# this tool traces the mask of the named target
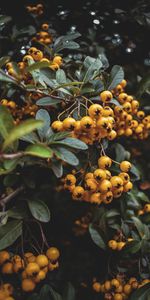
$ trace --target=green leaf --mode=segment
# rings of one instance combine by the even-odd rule
[[[54,289],[49,286],[50,285],[45,284],[42,288],[40,292],[39,299],[42,300],[51,300],[49,299],[54,300],[62,300],[62,299],[61,295],[57,293]]]
[[[87,56],[84,61],[84,64],[83,62],[85,69],[86,67],[86,72],[85,72],[83,80],[84,82],[88,82],[90,80],[94,79],[94,78],[99,72],[102,67],[102,63],[100,59],[101,58],[97,58],[97,59]]]
[[[35,145],[30,145],[25,149],[24,153],[27,155],[35,156],[36,157],[47,158],[51,158],[53,155],[53,151],[48,147],[42,144],[33,144]]]
[[[136,253],[140,250],[142,246],[142,242],[140,241],[133,241],[129,243],[124,247],[123,252],[124,253],[128,253],[132,254]]]
[[[54,173],[57,178],[61,178],[63,174],[63,167],[61,162],[57,160],[52,160],[51,166],[51,170],[52,169]]]
[[[6,107],[2,106],[0,106],[0,134],[5,140],[8,137],[10,132],[14,126],[14,125],[13,119],[10,113]]]
[[[37,62],[32,64],[26,68],[27,73],[28,72],[32,72],[38,69],[49,67],[50,63],[48,62],[42,61],[44,62]]]
[[[147,284],[146,284],[140,288],[135,291],[130,297],[130,300],[149,300],[150,298],[149,299],[150,291],[150,283],[149,283]]]
[[[119,143],[115,143],[113,146],[115,150],[116,154],[116,161],[120,162],[126,159],[128,154],[128,150],[127,152],[124,147],[120,144]]]
[[[124,78],[124,73],[123,68],[117,65],[113,66],[113,67],[110,74],[110,78],[108,84],[107,89],[110,90],[114,89],[117,85],[121,83],[121,82]]]
[[[57,149],[55,148],[53,148],[53,150],[57,157],[61,159],[69,164],[73,166],[77,166],[79,163],[79,161],[77,157],[70,151],[62,147],[57,147]]]
[[[22,137],[27,134],[28,134],[34,130],[40,128],[43,124],[43,122],[38,120],[30,119],[31,120],[27,120],[18,125],[16,125],[9,133],[9,137],[8,135],[3,144],[3,145],[2,149],[4,150],[14,143],[14,142]]]
[[[0,70],[0,81],[7,82],[8,83],[12,83],[16,85],[18,85],[17,79],[16,81],[13,77],[12,77],[8,75],[2,70]]]
[[[69,136],[70,134],[70,133],[66,131],[67,132],[61,132],[55,133],[50,136],[49,143],[53,142],[54,141],[58,141],[63,139]]]
[[[8,56],[3,56],[5,57],[1,57],[0,60],[0,68],[4,66],[10,59],[10,57]]]
[[[76,298],[75,288],[73,286],[70,282],[68,282],[63,292],[63,300],[75,300]]]
[[[4,25],[4,24],[9,22],[13,19],[9,16],[3,15],[0,15],[0,26]]]
[[[1,225],[0,236],[0,250],[5,249],[9,246],[13,244],[18,238],[22,233],[22,221],[14,220],[16,221],[11,221],[6,224],[2,226]]]
[[[136,181],[140,180],[141,176],[141,172],[140,171],[136,166],[132,164],[132,166],[130,172],[135,176],[135,180],[138,180]]]
[[[55,106],[53,107],[58,106],[56,105],[60,103],[63,101],[53,98],[52,98],[49,96],[41,98],[37,101],[36,100],[36,104],[40,106]]]
[[[77,149],[83,150],[87,150],[88,148],[88,146],[83,142],[78,139],[74,138],[67,138],[65,139],[60,141],[54,142],[51,143],[53,144],[62,145]]]
[[[41,139],[44,140],[42,139],[46,138],[46,136],[48,132],[48,131],[50,128],[50,124],[51,122],[49,114],[45,109],[40,109],[36,114],[36,120],[40,120],[43,121],[43,125],[41,129],[40,127],[38,130],[38,133]]]
[[[90,224],[89,229],[90,234],[92,239],[95,244],[104,250],[106,249],[106,246],[104,241],[98,232],[94,227],[92,224]]]
[[[66,83],[67,82],[66,75],[64,71],[65,70],[59,69],[58,69],[56,73],[56,81],[60,84]]]
[[[140,221],[141,220],[136,217],[132,217],[132,219],[137,230],[141,238],[143,238],[145,234],[144,224]]]
[[[33,215],[33,217],[41,222],[49,222],[50,220],[50,213],[49,209],[45,203],[43,201],[39,200],[28,200],[28,205],[32,215]]]
[[[118,100],[114,99],[113,99],[108,103],[114,104],[120,107],[122,106],[119,102]]]

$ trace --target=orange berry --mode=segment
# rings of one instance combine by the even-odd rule
[[[32,292],[35,288],[35,284],[33,280],[29,279],[23,279],[22,284],[22,290],[26,292]]]
[[[52,261],[55,261],[59,259],[60,254],[59,250],[55,247],[51,247],[47,250],[46,255],[48,258],[49,259]]]
[[[109,91],[103,91],[100,95],[100,100],[101,98],[102,102],[106,103],[110,102],[113,97],[112,93]]]

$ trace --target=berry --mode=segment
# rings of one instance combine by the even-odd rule
[[[59,67],[62,63],[62,57],[60,56],[55,56],[53,60],[54,65],[55,63],[59,65]]]
[[[83,195],[84,195],[84,191],[85,191],[83,187],[79,186],[76,186],[73,191],[73,195],[72,193],[74,199],[78,199],[76,200],[81,199],[82,199]]]
[[[112,202],[113,198],[113,193],[110,191],[106,193],[101,195],[101,200],[102,198],[103,203],[108,204]]]
[[[1,265],[6,262],[6,261],[10,259],[10,254],[6,251],[0,251],[0,265]]]
[[[114,240],[110,240],[108,243],[109,248],[113,249],[111,250],[116,250],[117,248],[117,242]],[[112,285],[113,285],[113,284],[112,283]]]
[[[122,172],[128,172],[131,168],[131,163],[127,161],[122,161],[120,164],[120,168]]]
[[[123,298],[121,294],[117,293],[115,293],[114,296],[114,298],[112,299],[117,300],[122,300]]]
[[[126,183],[123,188],[124,192],[128,192],[131,191],[131,190],[133,187],[132,181],[131,183],[130,181]]]
[[[97,184],[95,180],[93,179],[87,179],[86,182],[86,189],[92,192],[95,192],[97,189]]]
[[[112,93],[109,91],[103,91],[100,95],[100,100],[101,98],[102,102],[106,103],[110,102],[113,97]]]
[[[111,167],[112,162],[111,158],[110,158],[107,156],[101,156],[98,160],[98,164],[99,168],[105,169]]]
[[[93,174],[95,179],[98,181],[100,181],[104,179],[106,179],[106,174],[105,170],[101,169],[96,169]]]
[[[71,131],[75,129],[76,124],[76,120],[73,118],[69,117],[65,119],[64,118],[63,124],[63,128],[66,130],[71,130]]]
[[[112,184],[112,188],[116,188],[117,189],[121,187],[122,185],[123,187],[123,179],[122,181],[121,177],[117,176],[112,176],[110,180],[111,184]]]
[[[128,183],[129,179],[130,181],[130,175],[129,177],[128,173],[123,172],[119,174],[119,176],[122,180],[124,185],[125,184]]]
[[[80,122],[81,126],[81,129],[87,131],[91,129],[93,127],[94,123],[93,119],[91,117],[87,116],[86,116],[82,118]]]
[[[48,264],[48,259],[46,255],[41,255],[43,254],[39,255],[36,257],[36,262],[40,268],[43,268],[47,266]]]
[[[59,132],[63,131],[63,122],[59,121],[54,121],[52,124],[51,128],[52,126],[52,128],[55,132]]]
[[[150,211],[150,204],[146,204],[144,207],[144,211],[147,213],[149,213]]]
[[[58,260],[58,259],[60,255],[60,253],[58,249],[54,247],[51,247],[47,250],[46,255],[48,258],[49,259],[52,261],[54,261]]]
[[[25,260],[27,263],[31,262],[35,262],[36,259],[34,255],[32,254],[34,253],[28,252],[24,254]]]
[[[68,174],[65,178],[65,184],[69,186],[74,185],[75,185],[76,181],[76,177],[74,175],[70,174]]]
[[[131,293],[132,289],[131,285],[130,284],[126,284],[126,286],[125,284],[123,290],[126,295],[129,295]]]
[[[125,245],[125,242],[118,242],[117,245],[117,249],[118,251],[122,250]]]
[[[28,264],[26,268],[26,272],[28,276],[33,276],[37,274],[40,270],[40,268],[38,264],[34,262],[32,264],[32,262]]]
[[[103,111],[103,107],[101,105],[97,104],[94,104],[90,106],[88,110],[89,116],[92,118],[96,118],[96,119],[100,117],[101,116]]]
[[[13,264],[10,262],[6,262],[2,267],[2,273],[5,274],[12,274],[13,272]]]
[[[101,291],[101,284],[98,282],[94,282],[92,286],[94,291],[98,293]]]
[[[116,288],[118,288],[120,285],[120,283],[118,279],[112,279],[111,281],[111,285],[115,287]]]
[[[111,190],[112,186],[110,181],[106,179],[105,179],[101,181],[99,187],[101,193],[106,193]]]
[[[35,284],[33,280],[29,279],[23,279],[22,284],[22,290],[26,292],[32,292],[35,288]]]

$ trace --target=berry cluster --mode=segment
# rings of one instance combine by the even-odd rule
[[[43,4],[40,3],[36,5],[30,5],[26,6],[26,8],[28,12],[33,14],[37,16],[39,16],[43,14],[43,7],[44,9]]]
[[[106,280],[105,282],[101,283],[97,282],[99,281],[94,281],[92,286],[94,291],[97,293],[103,293],[104,295],[104,299],[109,300],[120,300],[129,299],[129,298],[132,293],[132,292],[150,282],[150,279],[145,279],[139,282],[138,281],[137,279],[133,277],[128,280],[126,280],[120,276],[118,274],[117,278],[113,278],[112,280]]]
[[[15,300],[14,297],[12,297],[14,290],[13,286],[9,283],[4,283],[6,284],[1,284],[0,287],[0,300]]]
[[[143,139],[147,138],[149,133],[150,127],[150,116],[145,116],[144,111],[138,110],[139,106],[139,102],[129,95],[123,92],[119,94],[115,94],[116,100],[118,101],[118,105],[114,105],[111,101],[113,98],[113,92],[105,90],[100,95],[100,100],[103,104],[93,104],[89,106],[88,111],[88,115],[82,117],[81,119],[77,120],[70,116],[64,119],[63,121],[57,120],[52,123],[52,127],[54,131],[58,132],[65,131],[70,131],[73,137],[75,137],[83,141],[88,144],[92,144],[97,141],[103,138],[107,138],[109,140],[113,140],[117,137],[122,136],[132,136],[136,139]]]
[[[110,240],[109,239],[108,246],[108,247],[112,249],[113,250],[121,251],[127,243],[131,242],[134,240],[132,238],[128,238],[127,241],[119,241],[121,240],[118,241],[114,239]]]
[[[98,160],[98,168],[93,172],[89,172],[82,175],[82,181],[84,181],[83,185],[77,185],[77,179],[75,175],[71,174],[66,175],[64,182],[64,188],[70,191],[74,200],[80,200],[92,203],[99,204],[103,203],[108,204],[112,202],[113,198],[119,198],[123,192],[129,192],[132,188],[132,182],[130,181],[130,177],[127,172],[130,170],[131,166],[130,162],[126,161],[122,161],[119,165],[121,172],[116,176],[112,176],[111,172],[107,169],[112,166],[112,159],[107,156],[101,156]],[[79,179],[81,182],[81,175]]]
[[[58,249],[54,247],[50,247],[46,252],[46,254],[40,254],[37,256],[30,252],[25,253],[23,258],[22,259],[20,255],[15,255],[11,256],[8,251],[1,251],[0,254],[0,259],[1,273],[5,275],[10,275],[19,273],[20,275],[21,273],[22,283],[22,290],[26,292],[30,292],[33,291],[38,283],[46,278],[47,273],[56,269],[60,266],[58,261],[60,254]],[[0,300],[4,300],[6,298],[0,298]]]
[[[150,204],[145,204],[144,208],[139,210],[138,213],[139,216],[145,214],[146,213],[150,213]]]
[[[32,83],[33,79],[30,73],[28,72],[27,72],[26,68],[28,65],[30,61],[31,63],[38,62],[46,62],[49,64],[48,67],[53,70],[55,70],[59,68],[61,66],[62,62],[62,57],[57,55],[51,61],[46,57],[45,57],[43,52],[35,47],[30,47],[27,54],[23,57],[21,62],[18,62],[18,65],[20,72],[19,76],[13,66],[13,63],[11,62],[6,63],[6,68],[9,75],[13,77],[19,79],[17,80],[22,80],[26,83]]]
[[[43,23],[41,27],[41,31],[37,32],[36,36],[32,38],[33,43],[34,42],[38,42],[46,45],[48,44],[51,44],[53,40],[53,39],[50,33],[48,32],[49,26],[47,23]]]

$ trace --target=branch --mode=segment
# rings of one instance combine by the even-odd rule
[[[12,160],[16,158],[19,158],[24,156],[24,153],[22,152],[17,152],[19,153],[8,154],[4,153],[0,153],[0,159],[3,159]]]
[[[12,199],[16,196],[22,191],[24,190],[24,186],[21,186],[7,196],[0,199],[0,206],[5,207],[6,204]]]

